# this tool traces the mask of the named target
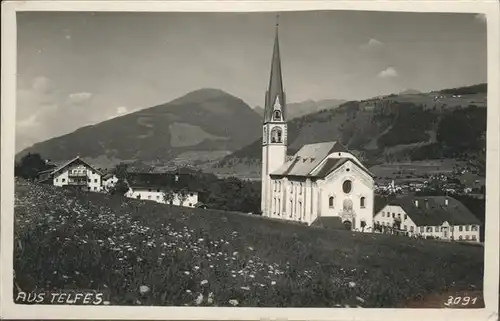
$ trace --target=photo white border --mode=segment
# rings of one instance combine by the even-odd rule
[[[273,319],[292,320],[488,320],[498,320],[499,262],[499,165],[499,87],[499,56],[499,4],[497,0],[481,0],[459,1],[448,0],[434,1],[373,0],[363,1],[292,1],[265,0],[261,1],[232,0],[214,1],[10,1],[2,2],[1,113],[1,254],[1,296],[0,317],[7,319],[84,319],[167,320],[265,320]],[[223,12],[290,11],[306,11],[311,10],[340,10],[479,13],[485,14],[487,18],[488,60],[488,92],[486,206],[484,297],[486,308],[482,309],[353,309],[331,308],[245,308],[173,307],[83,306],[57,306],[17,305],[13,303],[13,237],[15,129],[16,81],[16,11],[80,11]]]

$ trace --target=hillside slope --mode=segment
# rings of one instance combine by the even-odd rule
[[[478,296],[478,307],[482,305],[483,247],[391,236],[324,230],[240,213],[184,208],[90,193],[77,194],[60,188],[17,181],[15,200],[15,281],[23,291],[77,288],[107,291],[111,305],[195,305],[232,306],[236,300],[238,306],[253,307],[357,307],[443,307],[443,298],[458,292],[463,296],[471,290]],[[140,295],[139,286],[147,286],[150,292]],[[425,301],[429,296],[442,295],[437,301]],[[211,292],[214,302],[206,301]]]
[[[362,101],[349,101],[334,109],[324,110],[289,121],[288,128],[289,154],[293,153],[305,144],[325,141],[338,140],[360,156],[369,165],[377,164],[382,162],[436,159],[443,157],[463,157],[480,152],[485,148],[486,114],[486,84],[428,93],[391,95]],[[261,164],[261,140],[258,139],[251,144],[229,155],[214,165],[215,168],[255,167]]]
[[[326,99],[317,101],[311,100],[307,100],[302,102],[290,103],[287,104],[287,114],[290,119],[301,117],[305,115],[317,112],[321,110],[333,109],[339,106],[346,101],[339,99]],[[253,109],[257,113],[263,118],[264,108],[258,106]]]
[[[22,151],[18,157],[30,152],[40,154],[55,161],[71,159],[77,154],[85,158],[104,158],[120,160],[166,161],[178,158],[205,159],[212,154],[219,157],[245,146],[259,137],[261,122],[260,117],[245,103],[240,99],[217,89],[200,89],[167,103],[142,110],[93,125],[81,128],[69,134],[39,143]]]

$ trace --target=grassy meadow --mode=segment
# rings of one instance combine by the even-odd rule
[[[376,234],[362,234],[345,231],[331,231],[268,219],[252,215],[212,210],[190,209],[93,193],[78,193],[56,187],[37,185],[18,180],[16,184],[14,262],[16,283],[22,291],[74,289],[91,289],[107,291],[111,305],[290,307],[373,307],[400,308],[413,306],[442,307],[445,300],[435,296],[483,290],[483,247]]]

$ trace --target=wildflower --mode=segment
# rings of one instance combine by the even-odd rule
[[[232,255],[235,256],[239,253],[236,251],[235,252],[234,251]]]
[[[188,289],[187,288],[186,293],[192,293],[192,291]]]
[[[186,275],[190,275],[190,272],[188,271],[184,271],[185,276]]]
[[[203,282],[202,280],[200,284],[203,285],[208,284],[208,280],[203,280]]]
[[[194,266],[194,267],[195,270],[199,270],[201,268],[198,266]]]
[[[195,301],[196,305],[200,305],[203,301],[203,294],[200,293],[198,297],[197,297]]]
[[[213,292],[210,292],[208,296],[207,302],[209,303],[207,304],[213,304],[214,299],[214,295]]]
[[[273,281],[272,280],[271,285],[275,285],[276,283],[276,281]]]
[[[237,302],[239,301],[235,299],[231,299],[230,301],[229,299],[229,303],[234,306],[236,306],[240,303]]]
[[[356,299],[361,302],[363,303],[366,301],[364,299],[358,296],[356,296]]]
[[[241,287],[242,291],[243,290],[249,291],[251,289],[248,287]]]
[[[353,288],[354,287],[356,286],[356,283],[352,281],[349,282],[349,287]]]
[[[110,305],[110,301],[103,301],[103,304],[106,305]]]

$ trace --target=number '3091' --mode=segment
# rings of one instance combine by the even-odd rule
[[[447,306],[455,305],[459,305],[466,306],[470,304],[474,305],[476,303],[477,299],[477,297],[471,297],[467,296],[463,297],[459,296],[453,297],[454,296],[449,296],[447,302],[444,304]]]

